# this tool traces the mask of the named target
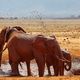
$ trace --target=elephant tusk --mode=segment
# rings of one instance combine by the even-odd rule
[[[64,62],[71,62],[69,60],[65,59],[66,58],[60,59],[56,54],[57,59],[58,59]]]
[[[60,59],[56,54],[57,59],[63,61],[64,62],[66,60]]]
[[[0,54],[6,50],[7,46],[7,44],[4,49],[0,52]]]

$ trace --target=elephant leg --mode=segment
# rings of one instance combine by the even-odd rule
[[[27,68],[28,76],[32,76],[30,66],[30,62],[26,62]]]
[[[64,74],[64,62],[59,63],[61,64],[60,67],[60,76],[63,76]]]
[[[56,58],[55,61],[53,63],[54,72],[54,76],[58,76],[59,74],[59,67],[58,60]]]
[[[12,45],[8,48],[9,56],[9,63],[11,64],[12,74],[10,75],[15,76],[19,76],[20,74],[19,73],[18,66],[20,58],[16,51],[14,46]]]
[[[48,72],[48,76],[51,76],[50,66],[48,64],[47,66]]]
[[[2,52],[0,55],[0,66],[1,68],[1,64],[2,56]]]
[[[12,62],[9,58],[9,63],[11,67],[11,69],[12,69]],[[11,70],[10,70],[8,71],[11,72],[13,71]]]
[[[18,68],[18,63],[11,63],[11,65],[12,71],[11,76],[20,76]]]
[[[45,62],[45,57],[43,51],[36,49],[34,45],[33,52],[33,54],[37,64],[39,73],[38,72],[40,78],[41,77],[44,75]]]
[[[53,65],[54,71],[54,76],[58,76],[59,71],[58,66]]]
[[[35,58],[38,66],[39,76],[40,77],[42,77],[44,74],[45,62],[45,58],[44,60],[43,56],[39,56]]]

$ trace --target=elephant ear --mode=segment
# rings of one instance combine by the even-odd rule
[[[4,45],[4,44],[6,40],[6,36],[7,32],[6,34],[8,27],[5,27],[1,30],[0,35],[0,46]]]
[[[25,33],[27,32],[23,29],[23,28],[19,26],[16,26],[12,28],[15,28],[19,31],[21,31]]]
[[[9,35],[10,33],[9,32],[10,32],[11,29],[13,28],[9,27],[6,28],[5,36],[4,39],[6,43],[8,41]],[[8,34],[9,33],[9,34]]]

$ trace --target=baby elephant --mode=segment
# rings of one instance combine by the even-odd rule
[[[64,58],[68,60],[69,62],[70,60],[70,62],[64,63],[63,62],[64,67],[63,68],[63,73],[65,68],[66,71],[69,71],[71,68],[71,56],[70,53],[69,53],[66,51],[62,50],[62,51]],[[48,70],[48,76],[51,76],[50,66],[53,66],[54,70],[55,70],[54,66],[58,67],[57,66],[55,63],[54,59],[52,59],[52,58],[48,53],[46,56],[46,63]],[[54,74],[55,74],[55,73],[54,72]]]

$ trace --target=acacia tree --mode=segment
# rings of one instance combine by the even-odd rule
[[[44,16],[41,15],[43,14],[41,14],[37,11],[33,11],[32,13],[32,17],[39,20],[39,23],[42,29],[43,28],[44,29],[43,33],[47,33],[48,31],[48,30],[44,21]]]

